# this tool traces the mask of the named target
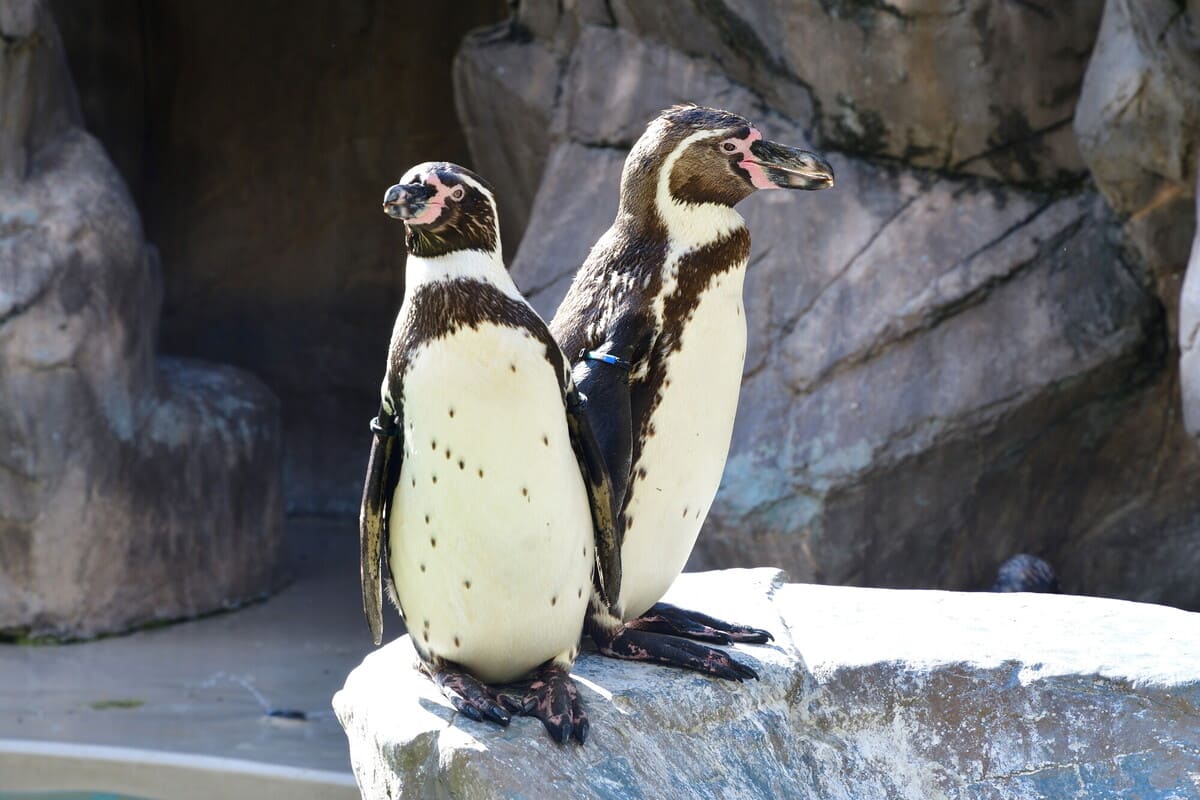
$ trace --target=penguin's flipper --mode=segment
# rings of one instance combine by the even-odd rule
[[[587,398],[584,410],[610,477],[613,503],[613,516],[618,524],[618,535],[623,539],[623,528],[620,524],[620,517],[629,481],[632,463],[633,441],[632,405],[628,371],[621,367],[585,358],[574,365],[572,375],[576,388]]]
[[[360,512],[360,572],[364,612],[369,626],[374,644],[379,645],[382,639],[382,575],[388,531],[388,511],[400,470],[403,450],[402,428],[397,419],[382,407],[379,414],[371,423],[373,437]]]
[[[595,556],[597,571],[596,586],[607,606],[613,607],[618,603],[621,583],[620,539],[616,523],[616,514],[612,483],[606,461],[592,429],[586,407],[588,403],[573,386],[567,386],[567,421],[572,444],[582,471],[589,497],[594,528]]]

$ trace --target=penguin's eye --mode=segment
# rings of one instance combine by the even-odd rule
[[[450,196],[453,200],[457,201],[461,201],[465,196],[465,189],[461,185],[457,186],[451,191]]]
[[[728,153],[732,153],[738,150],[737,146],[734,142],[730,141],[724,141],[721,146],[724,151]]]

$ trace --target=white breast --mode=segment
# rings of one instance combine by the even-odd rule
[[[691,321],[682,329],[681,348],[668,356],[661,401],[652,415],[653,434],[645,442],[632,472],[624,543],[621,597],[625,620],[635,618],[659,600],[684,567],[720,483],[730,443],[745,356],[746,334],[742,296],[744,264],[716,278],[700,299]]]
[[[577,645],[590,588],[593,540],[589,501],[569,439],[559,387],[542,345],[530,333],[487,323],[424,346],[413,358],[404,379],[404,460],[390,518],[390,564],[410,635],[433,654],[460,663],[486,683],[515,680],[539,664]]]

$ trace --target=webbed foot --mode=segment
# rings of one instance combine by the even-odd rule
[[[726,679],[741,682],[748,679],[759,679],[754,670],[723,651],[679,637],[624,625],[606,631],[598,629],[589,631],[601,654],[620,659],[647,662],[684,668]]]
[[[421,664],[420,669],[431,677],[456,710],[474,721],[487,721],[506,727],[510,721],[510,715],[501,704],[501,696],[493,689],[460,668],[447,664],[443,664],[434,668]]]
[[[519,701],[515,701],[508,692],[502,698],[513,712],[540,719],[551,738],[562,745],[573,737],[581,744],[585,743],[589,729],[589,723],[576,687],[566,667],[552,662],[538,669]]]
[[[734,642],[760,644],[774,640],[773,635],[765,630],[724,621],[696,611],[686,610],[670,604],[659,602],[640,617],[627,623],[627,627],[639,630],[675,636],[723,645],[728,645]]]

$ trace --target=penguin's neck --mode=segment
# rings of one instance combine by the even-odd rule
[[[513,299],[524,300],[502,261],[499,249],[488,252],[477,250],[458,250],[440,255],[428,257],[409,254],[406,261],[405,280],[406,297],[410,297],[422,287],[459,280],[473,280],[491,285]]]

